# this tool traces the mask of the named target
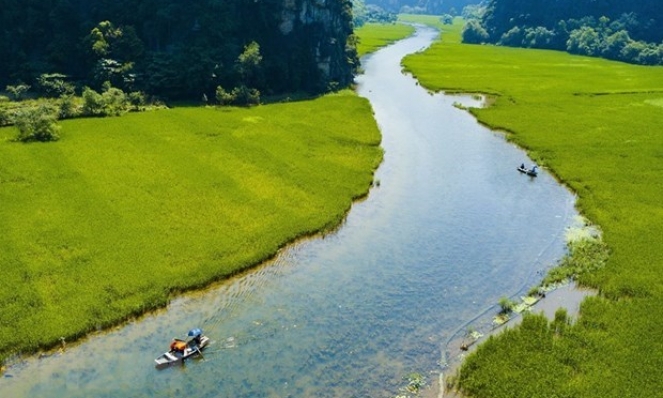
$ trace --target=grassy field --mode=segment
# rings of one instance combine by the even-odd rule
[[[455,24],[456,33],[442,34],[442,40],[424,53],[410,56],[404,62],[426,88],[437,90],[490,93],[496,97],[492,107],[471,110],[483,124],[508,132],[508,138],[527,150],[539,164],[549,169],[579,195],[578,205],[583,214],[601,227],[611,255],[605,268],[582,278],[581,282],[597,289],[601,294],[582,303],[580,320],[571,325],[562,317],[552,324],[538,316],[529,317],[521,327],[489,340],[467,359],[460,372],[460,384],[466,395],[480,397],[660,397],[663,386],[663,341],[660,337],[663,325],[663,207],[660,202],[663,193],[663,68],[637,66],[597,59],[574,56],[560,52],[459,44],[460,24]]]
[[[382,157],[379,133],[367,101],[347,91],[313,100],[243,109],[225,108],[179,108],[126,115],[118,118],[80,119],[62,122],[61,141],[47,144],[22,144],[11,141],[15,134],[14,128],[0,128],[0,347],[0,360],[15,352],[29,352],[56,344],[61,336],[71,340],[87,332],[112,325],[134,315],[165,305],[176,292],[199,287],[260,262],[294,239],[333,227],[341,223],[353,200],[366,194]]]
[[[379,48],[394,42],[408,36],[414,32],[414,28],[410,25],[398,23],[396,24],[386,24],[368,23],[355,30],[355,32],[359,39],[357,47],[359,57],[375,51]]]

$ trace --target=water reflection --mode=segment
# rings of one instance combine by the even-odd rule
[[[564,253],[563,231],[575,215],[572,196],[545,173],[533,180],[516,172],[515,166],[526,160],[524,153],[478,124],[468,113],[452,106],[459,98],[429,94],[400,70],[400,58],[429,44],[437,33],[422,27],[415,36],[375,54],[365,61],[365,74],[359,78],[359,93],[370,99],[383,134],[385,161],[375,176],[380,182],[366,200],[354,206],[344,226],[333,234],[299,243],[265,266],[201,293],[174,300],[166,310],[88,340],[60,354],[39,360],[30,359],[9,369],[8,376],[0,380],[0,396],[81,397],[141,396],[252,397],[359,397],[396,395],[405,375],[411,372],[432,373],[439,371],[440,354],[447,339],[461,325],[502,297],[535,283],[539,273]],[[195,326],[201,326],[213,341],[203,357],[182,367],[156,371],[152,360],[167,348],[170,339]]]

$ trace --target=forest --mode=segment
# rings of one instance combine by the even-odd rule
[[[637,64],[652,65],[663,65],[663,31],[659,28],[663,20],[663,8],[658,0],[642,0],[631,2],[612,0],[489,0],[481,9],[477,19],[468,22],[463,33],[463,41],[467,43],[490,43],[509,46],[561,50],[575,54],[600,57]]]
[[[470,4],[474,4],[479,2],[479,0],[366,0],[366,4],[378,6],[387,11],[396,13],[417,14],[433,14],[431,15],[448,14],[456,15],[460,14],[464,7]]]
[[[268,95],[290,92],[318,93],[349,86],[358,65],[352,25],[352,5],[350,0],[327,0],[322,2],[309,0],[193,0],[0,0],[0,60],[0,87],[24,85],[41,94],[47,94],[48,85],[39,85],[39,78],[58,76],[57,82],[64,82],[80,89],[86,85],[99,91],[107,81],[114,87],[129,92],[140,91],[165,99],[200,99],[203,95],[214,98],[218,86],[228,89],[247,87]]]

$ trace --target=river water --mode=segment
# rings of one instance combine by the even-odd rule
[[[365,73],[358,78],[358,92],[372,103],[382,134],[386,158],[376,174],[377,183],[365,200],[354,205],[344,224],[336,232],[304,241],[284,250],[271,262],[209,289],[173,300],[168,308],[108,332],[100,333],[56,353],[15,363],[0,380],[0,397],[130,397],[149,396],[238,397],[393,397],[407,383],[403,378],[414,371],[433,379],[440,370],[448,340],[467,322],[497,303],[500,297],[513,295],[538,283],[544,270],[565,253],[564,232],[576,215],[573,196],[545,172],[533,179],[516,172],[516,165],[529,162],[524,153],[505,141],[503,137],[479,125],[468,113],[453,106],[454,102],[478,105],[472,98],[428,94],[411,76],[401,73],[400,61],[403,56],[428,46],[438,33],[428,28],[419,28],[414,36],[381,50],[363,61]],[[153,359],[166,349],[171,338],[199,325],[213,341],[202,357],[175,368],[156,371]]]

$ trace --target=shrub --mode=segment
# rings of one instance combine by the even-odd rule
[[[88,87],[85,87],[82,94],[83,102],[83,114],[87,116],[104,116],[104,99],[101,94],[98,93],[94,90]]]
[[[101,94],[88,87],[83,90],[83,114],[87,116],[118,116],[127,111],[129,100],[126,94],[121,89],[105,85],[105,91]]]
[[[440,21],[445,25],[452,25],[453,23],[453,16],[449,14],[445,14],[440,17]]]
[[[554,39],[555,35],[554,31],[546,29],[545,27],[540,26],[535,28],[529,28],[525,29],[525,34],[524,43],[526,47],[535,48],[549,48]]]
[[[20,101],[22,98],[23,94],[25,94],[31,87],[30,85],[19,83],[20,84],[12,85],[7,85],[6,87],[6,91],[8,92],[13,96],[15,101]]]
[[[573,54],[576,54],[592,56],[599,54],[601,43],[599,35],[592,27],[584,26],[570,32],[569,38],[567,42],[567,51]]]
[[[522,30],[517,26],[515,26],[507,32],[502,35],[498,44],[514,47],[520,47],[523,43],[523,39],[524,39]]]
[[[464,25],[462,33],[462,39],[464,43],[473,44],[479,44],[484,43],[488,40],[489,36],[487,32],[478,20],[470,20]]]
[[[57,109],[47,104],[42,104],[37,107],[27,108],[20,111],[16,117],[15,124],[19,131],[19,135],[17,136],[17,140],[23,142],[38,141],[42,142],[53,141],[57,141],[59,137],[58,133],[59,127],[56,122],[57,120]]]
[[[109,87],[102,95],[104,115],[109,116],[118,116],[127,111],[127,103],[128,103],[126,94],[120,89],[115,87]]]
[[[80,112],[76,105],[75,100],[73,95],[64,95],[60,97],[59,104],[59,119],[74,118],[80,116]]]
[[[253,88],[249,88],[242,84],[241,86],[234,88],[232,92],[232,96],[234,97],[234,103],[241,105],[258,105],[260,102],[260,93],[257,89]]]
[[[221,105],[227,105],[233,103],[235,98],[234,97],[232,93],[228,93],[223,87],[219,85],[216,89],[216,98],[217,102]]]
[[[51,74],[41,74],[37,80],[38,85],[43,93],[47,96],[52,97],[59,97],[65,95],[73,95],[75,90],[74,85],[64,80],[67,76],[59,73],[53,73]]]
[[[515,305],[513,301],[506,297],[502,297],[499,301],[499,304],[501,308],[501,313],[506,314],[508,314],[512,312]]]
[[[129,93],[127,97],[128,102],[132,105],[134,110],[138,111],[139,110],[147,103],[147,99],[145,93],[139,91],[136,91]]]

